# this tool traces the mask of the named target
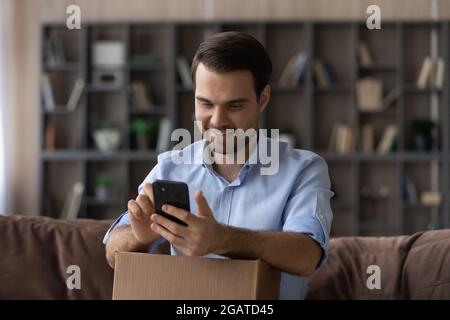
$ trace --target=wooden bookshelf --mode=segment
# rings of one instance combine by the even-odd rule
[[[449,200],[450,169],[449,94],[449,22],[384,22],[382,30],[368,31],[363,23],[353,21],[343,22],[307,21],[301,22],[259,22],[224,21],[220,22],[130,23],[85,23],[82,30],[68,31],[63,24],[43,24],[41,70],[49,75],[53,88],[56,107],[51,111],[41,108],[41,211],[46,215],[58,216],[65,196],[73,183],[81,180],[86,186],[79,217],[92,218],[114,218],[126,209],[127,200],[136,196],[138,186],[156,163],[157,152],[154,143],[146,150],[138,150],[129,129],[136,118],[152,119],[157,124],[163,116],[169,118],[173,126],[193,130],[192,117],[194,106],[192,89],[183,85],[177,69],[176,58],[182,56],[191,61],[200,42],[209,35],[219,31],[238,30],[250,33],[265,45],[273,61],[272,96],[270,104],[262,119],[262,126],[268,128],[290,127],[295,137],[296,147],[317,152],[327,160],[333,190],[337,195],[332,201],[334,217],[332,235],[388,235],[409,233],[427,228],[450,227]],[[396,124],[398,131],[394,151],[384,154],[364,154],[359,146],[350,154],[338,154],[328,149],[332,129],[337,122],[351,126],[356,137],[360,137],[362,125],[373,125],[375,138],[379,139],[387,125]],[[126,49],[122,86],[113,89],[95,85],[92,46],[95,40],[121,41]],[[306,66],[304,82],[299,86],[287,87],[278,85],[278,80],[289,58],[301,51],[305,52],[309,59],[320,59],[329,63],[334,80],[330,86],[318,87],[311,62]],[[382,112],[363,111],[358,108],[356,85],[359,78],[370,76],[381,79],[386,90],[397,87],[400,93],[394,104]],[[445,79],[443,88],[417,88],[416,82],[424,57],[430,54],[431,32],[436,33],[438,41],[437,54],[445,60]],[[438,143],[429,150],[416,150],[413,146],[411,124],[417,117],[437,120]],[[104,119],[114,124],[120,132],[120,148],[110,153],[99,152],[92,136],[95,126]],[[406,175],[413,181],[419,193],[436,187],[443,197],[440,206],[405,203],[402,194],[402,181]],[[130,102],[130,86],[135,81],[142,81],[157,106],[151,111],[134,110]],[[112,175],[115,187],[107,199],[99,200],[95,194],[95,175],[106,171]],[[76,78],[85,79],[86,88],[75,112],[67,112],[64,107]],[[49,38],[59,38],[66,57],[63,64],[47,64],[46,45]],[[45,148],[45,129],[50,120],[54,122],[58,133],[56,148],[50,151]],[[363,66],[358,60],[358,45],[361,40],[367,44],[374,62]],[[146,54],[152,55],[158,63],[144,63],[134,61]]]

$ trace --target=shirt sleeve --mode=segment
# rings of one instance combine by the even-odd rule
[[[152,183],[158,179],[162,179],[161,174],[160,165],[158,162],[150,172],[139,186],[138,191],[139,195],[144,193],[144,185],[147,183]],[[106,245],[111,233],[115,228],[126,225],[130,224],[129,216],[128,215],[128,210],[119,216],[113,223],[108,230],[103,239],[103,244]],[[166,240],[161,236],[154,241],[150,244],[148,251],[153,252],[159,245]]]
[[[322,256],[318,268],[326,261],[328,255],[328,246],[329,238],[333,216],[330,204],[330,199],[335,195],[330,189],[330,182],[327,163],[324,159],[316,155],[299,174],[297,178],[284,210],[283,217],[284,218],[283,231],[289,231],[303,233],[307,235],[317,242],[322,247]]]

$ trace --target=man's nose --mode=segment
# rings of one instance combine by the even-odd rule
[[[227,123],[227,118],[228,120],[227,114],[225,108],[221,106],[216,106],[218,107],[215,107],[212,115],[210,121],[212,125],[216,128],[220,129],[226,127]]]

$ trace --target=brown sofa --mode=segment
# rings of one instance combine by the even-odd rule
[[[0,216],[0,299],[111,299],[113,278],[113,272],[106,263],[104,249],[101,239],[112,221],[79,220],[63,221],[40,217],[10,216]],[[310,282],[307,299],[450,299],[450,229],[417,233],[410,236],[388,237],[355,237],[331,239],[328,262],[313,276]],[[66,281],[70,275],[66,272],[69,265],[79,265],[81,272],[81,290],[67,290]],[[371,265],[379,265],[381,274],[381,289],[368,290],[366,283],[368,276],[367,267]]]

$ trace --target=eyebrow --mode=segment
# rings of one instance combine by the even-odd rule
[[[225,102],[225,104],[238,103],[242,102],[246,102],[249,100],[246,98],[237,98]],[[196,96],[196,99],[200,101],[209,103],[213,104],[213,102],[208,99],[204,97],[198,96]]]

